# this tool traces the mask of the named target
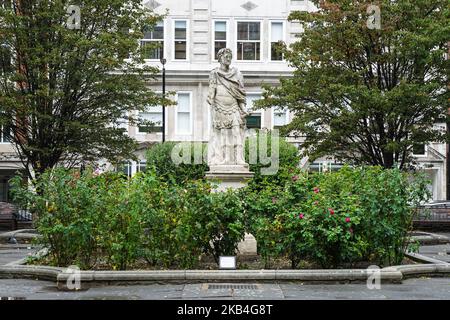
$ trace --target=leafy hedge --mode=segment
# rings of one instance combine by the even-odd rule
[[[257,238],[259,252],[268,264],[274,258],[288,258],[294,268],[301,267],[301,262],[306,260],[327,268],[369,261],[381,266],[401,263],[407,245],[414,207],[428,196],[427,182],[422,176],[413,176],[395,169],[387,170],[376,167],[356,168],[345,167],[337,172],[311,174],[294,170],[284,184],[277,181],[258,189],[252,187],[220,193],[212,193],[209,183],[199,180],[177,184],[160,177],[153,169],[129,179],[121,174],[109,173],[97,175],[90,171],[82,173],[58,169],[46,173],[35,183],[37,192],[31,192],[18,176],[12,181],[15,200],[28,206],[37,216],[36,225],[41,236],[41,243],[49,249],[50,264],[61,266],[76,264],[86,269],[108,266],[113,269],[127,269],[139,260],[144,260],[153,268],[197,268],[202,255],[211,255],[217,260],[220,255],[233,255],[246,230]]]
[[[211,193],[210,185],[200,181],[186,183],[184,187],[173,185],[158,178],[153,171],[128,179],[120,174],[110,173],[95,175],[90,171],[81,174],[61,169],[57,169],[52,172],[45,173],[36,185],[40,193],[30,192],[18,176],[12,182],[15,199],[18,203],[27,204],[37,217],[36,226],[42,236],[41,243],[49,249],[51,264],[61,266],[76,264],[84,268],[95,268],[100,265],[106,265],[113,269],[126,269],[140,258],[145,259],[151,267],[195,268],[198,264],[201,254],[209,254],[215,257],[233,254],[244,235],[244,229],[242,223],[242,204],[235,193]]]
[[[428,182],[423,175],[412,175],[396,169],[385,170],[379,167],[369,167],[353,169],[345,167],[339,171],[319,174],[311,174],[299,172],[293,174],[284,187],[270,187],[258,192],[250,191],[245,195],[249,229],[255,236],[258,242],[259,253],[269,262],[271,258],[284,256],[290,259],[293,268],[297,267],[301,261],[306,259],[319,264],[325,268],[336,267],[345,263],[353,264],[362,261],[371,261],[381,266],[401,263],[404,257],[404,252],[409,243],[408,235],[411,230],[415,207],[429,197]]]

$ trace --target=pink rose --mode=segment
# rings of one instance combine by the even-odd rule
[[[346,217],[345,220],[348,224],[350,221],[351,221],[349,217]]]
[[[332,208],[327,209],[329,210],[330,214],[330,215],[334,215],[335,212],[334,211]]]
[[[299,214],[299,218],[302,219],[304,218],[304,215],[303,214]]]
[[[315,194],[319,193],[320,189],[317,187],[316,187],[313,189],[314,193],[317,193]]]

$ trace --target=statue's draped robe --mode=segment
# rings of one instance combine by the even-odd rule
[[[243,109],[246,103],[246,94],[244,89],[243,76],[236,68],[230,68],[228,72],[217,68],[210,73],[210,84],[209,89],[208,102],[211,106],[212,126],[212,132],[209,145],[210,149],[209,154],[208,161],[210,165],[219,164],[223,164],[225,159],[235,159],[235,156],[227,157],[227,152],[232,152],[235,147],[242,149],[245,127],[245,114]],[[232,135],[231,131],[227,133],[233,139],[225,139],[223,129],[232,129],[236,130],[238,127],[241,133]],[[219,85],[221,94],[226,96],[226,100],[217,95]],[[226,164],[236,164],[234,163],[225,163]]]

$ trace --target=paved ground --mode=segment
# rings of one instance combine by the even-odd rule
[[[14,245],[0,244],[0,265],[2,265],[16,261],[17,261],[29,255],[33,254],[36,250],[36,248],[32,248],[31,245]]]
[[[149,300],[172,299],[211,299],[226,300],[255,299],[268,300],[283,299],[310,300],[323,299],[331,300],[366,299],[450,299],[450,277],[445,278],[421,278],[404,280],[402,284],[383,284],[380,290],[369,290],[365,284],[317,285],[303,285],[299,283],[254,283],[252,288],[240,289],[218,289],[210,288],[208,284],[165,285],[161,284],[145,285],[111,286],[94,287],[83,291],[73,292],[62,292],[57,290],[54,282],[19,279],[0,279],[0,297],[12,297],[37,300],[41,299],[94,300],[132,300],[145,299]],[[0,245],[0,265],[16,261],[36,251],[28,245]],[[450,256],[445,253],[450,249],[450,245],[438,245],[420,247],[420,253],[444,261],[450,262]]]
[[[375,299],[379,300],[394,299],[402,300],[407,299],[418,299],[422,300],[433,299],[450,299],[450,278],[422,278],[405,280],[402,284],[382,284],[380,290],[370,290],[363,284],[325,285],[303,285],[296,283],[273,283],[255,284],[254,289],[208,289],[208,284],[162,285],[107,286],[91,288],[85,291],[71,292],[61,292],[57,290],[53,282],[29,280],[5,279],[0,279],[0,297],[12,297],[24,299],[39,300],[43,299],[48,300],[58,299],[71,300],[147,300],[184,299],[193,300],[197,299],[228,300],[254,299],[263,300],[293,299],[298,300],[346,300]]]

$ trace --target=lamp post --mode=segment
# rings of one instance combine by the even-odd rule
[[[167,61],[165,58],[161,58],[160,61],[163,66],[162,73],[162,85],[163,95],[162,114],[162,141],[164,144],[165,140],[165,105],[164,101],[165,97],[165,78],[166,74],[165,71],[165,65]]]

